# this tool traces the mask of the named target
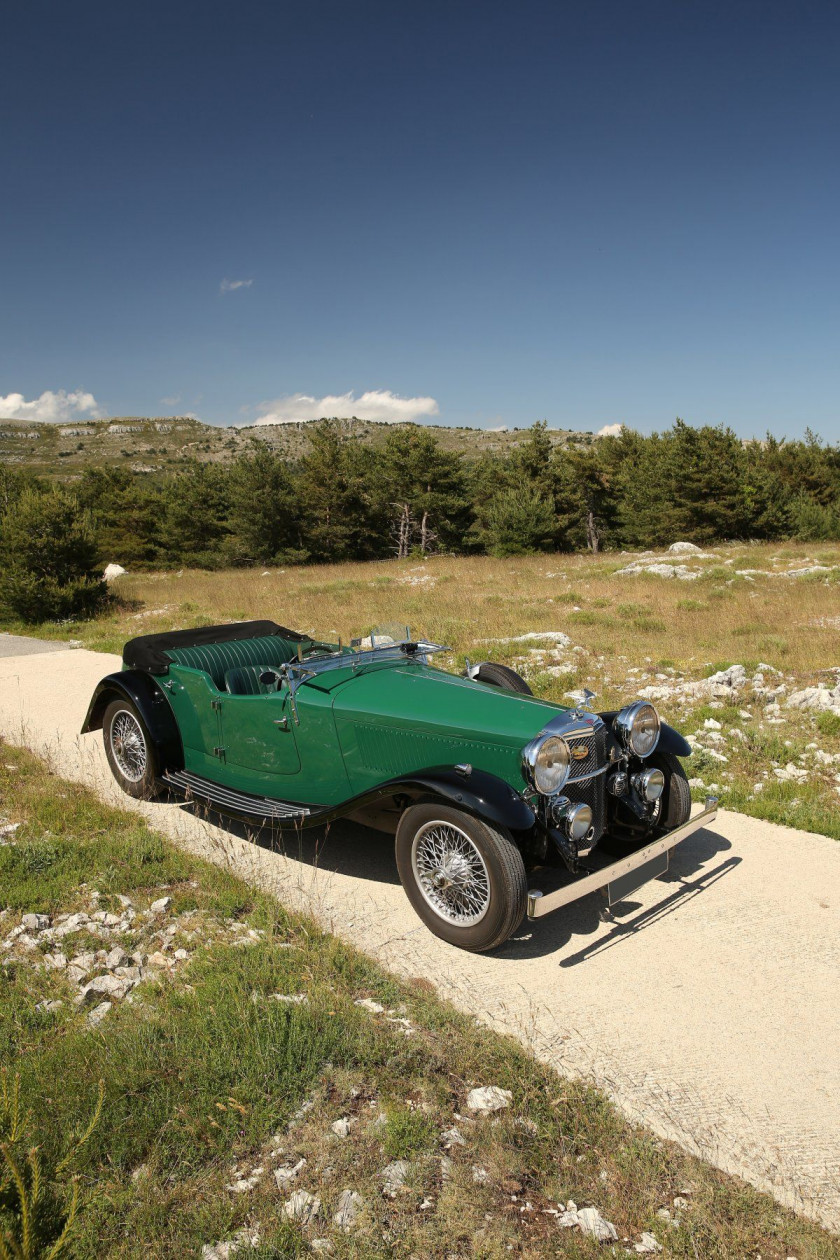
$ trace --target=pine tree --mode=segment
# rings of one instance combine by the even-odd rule
[[[425,555],[441,547],[448,549],[459,547],[472,518],[460,456],[444,451],[434,435],[418,426],[394,430],[388,434],[379,462],[381,473],[380,493],[384,499],[397,554],[406,557],[415,546]]]
[[[250,452],[234,461],[229,474],[231,552],[238,561],[267,563],[278,560],[282,563],[306,559],[306,551],[301,548],[300,523],[300,506],[288,465],[262,441],[255,441]]]
[[[95,614],[107,601],[107,587],[101,577],[99,554],[91,516],[80,505],[76,498],[60,489],[52,488],[44,492],[27,487],[0,520],[0,614],[30,623],[85,617]]]

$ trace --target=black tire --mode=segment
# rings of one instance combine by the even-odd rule
[[[691,794],[684,768],[677,757],[665,751],[656,751],[644,761],[646,766],[660,769],[665,777],[665,787],[656,819],[645,833],[616,830],[602,837],[598,848],[611,855],[624,856],[653,841],[656,837],[674,829],[689,819],[691,812]]]
[[[131,702],[122,698],[116,698],[108,705],[104,713],[102,729],[106,757],[115,779],[125,793],[139,799],[151,800],[158,794],[157,779],[158,767],[153,742],[139,712]]]
[[[397,828],[395,848],[398,871],[407,897],[421,920],[434,934],[451,944],[473,952],[489,951],[505,942],[521,922],[526,910],[527,886],[523,860],[508,831],[491,825],[451,806],[428,802],[408,807],[403,813]],[[421,884],[422,869],[429,870],[429,851],[440,846],[449,863],[465,864],[475,873],[472,880],[452,880],[448,889],[469,889],[475,900],[478,918],[472,921],[463,900],[465,894],[434,887],[430,878]],[[442,906],[451,898],[450,914],[435,908],[432,898],[437,896]]]
[[[476,681],[520,694],[533,695],[531,688],[525,680],[513,669],[505,665],[491,662],[483,662],[474,676]]]

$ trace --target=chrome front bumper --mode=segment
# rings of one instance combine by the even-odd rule
[[[527,917],[533,920],[548,914],[593,892],[606,888],[609,903],[613,904],[643,884],[665,872],[670,851],[690,836],[713,821],[717,815],[718,797],[707,797],[705,808],[679,827],[634,853],[600,870],[577,879],[572,883],[545,895],[538,891],[529,891],[527,902]],[[609,892],[612,886],[614,895]]]

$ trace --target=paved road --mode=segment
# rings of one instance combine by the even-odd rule
[[[67,650],[67,642],[48,641],[22,636],[18,636],[0,632],[0,657],[15,657],[34,654],[47,653]]]
[[[90,695],[98,678],[119,666],[118,658],[78,651],[0,659],[0,733],[49,756],[63,775],[89,783],[106,798],[140,810],[159,828],[187,847],[276,892],[289,905],[311,909],[321,922],[403,975],[430,977],[444,996],[499,1030],[514,1034],[564,1073],[592,1075],[629,1116],[774,1194],[781,1201],[840,1230],[840,845],[828,839],[722,812],[712,830],[701,831],[680,847],[668,880],[651,883],[624,903],[617,923],[602,923],[596,896],[524,928],[493,956],[475,956],[453,950],[429,934],[414,916],[397,882],[390,839],[347,823],[287,845],[285,854],[249,840],[241,830],[213,826],[179,804],[140,804],[120,795],[107,770],[99,735],[77,736]]]

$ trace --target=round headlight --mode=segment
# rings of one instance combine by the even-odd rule
[[[635,755],[642,758],[650,755],[657,746],[660,733],[660,719],[653,705],[644,701],[638,701],[622,709],[615,719],[615,729],[623,744]]]
[[[556,736],[547,736],[527,746],[524,754],[527,774],[537,791],[544,795],[553,795],[563,787],[570,773],[570,753],[568,745],[564,739]]]

